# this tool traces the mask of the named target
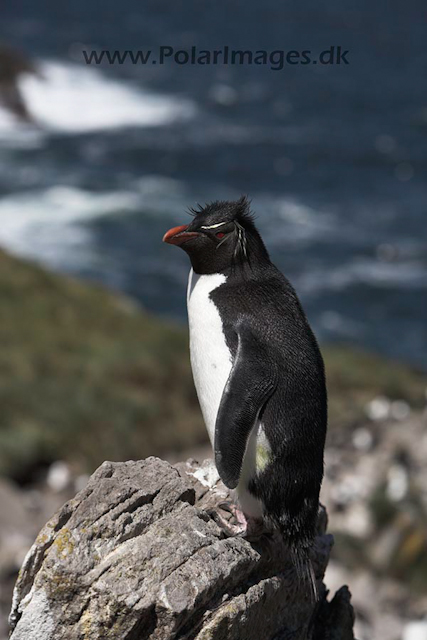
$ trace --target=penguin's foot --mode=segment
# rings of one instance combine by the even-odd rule
[[[247,529],[247,525],[246,518],[243,523],[242,521],[239,522],[236,516],[237,524],[233,524],[227,520],[221,515],[217,509],[212,509],[208,511],[212,518],[221,529],[227,537],[240,536],[244,536]],[[225,509],[231,513],[231,509]],[[223,508],[223,505],[220,506]]]
[[[228,503],[221,503],[219,506],[222,510],[227,511],[232,514],[237,523],[238,524],[233,524],[225,519],[215,508],[210,513],[210,514],[214,520],[221,528],[228,537],[237,536],[245,537],[248,541],[257,540],[265,534],[265,530],[263,520],[250,517],[245,515],[236,505],[226,502]]]
[[[227,511],[234,517],[238,524],[247,527],[247,519],[242,510],[237,507],[234,503],[228,502],[223,502],[218,505],[221,510]]]

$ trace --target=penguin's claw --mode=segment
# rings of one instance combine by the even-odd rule
[[[247,524],[246,519],[244,523],[240,522],[238,524],[234,525],[227,521],[216,509],[213,509],[208,512],[212,518],[221,529],[227,537],[241,536],[244,537],[247,531]],[[232,510],[228,509],[231,513]]]
[[[237,507],[234,503],[230,502],[222,502],[217,506],[221,509],[231,514],[236,520],[239,525],[246,527],[248,522],[248,520],[242,510]]]
[[[233,510],[234,504],[228,501],[225,501],[218,504],[218,508],[228,512],[229,513],[233,513]]]
[[[246,517],[242,511],[233,504],[228,502],[226,503],[221,503],[218,507],[231,513],[236,520],[238,524],[233,524],[226,520],[216,509],[212,509],[209,513],[219,527],[223,530],[224,534],[228,537],[240,536],[245,538],[249,541],[256,541],[265,535],[265,529],[263,521],[254,518]]]

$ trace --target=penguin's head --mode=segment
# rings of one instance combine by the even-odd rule
[[[247,198],[243,195],[238,201],[217,201],[189,211],[194,217],[190,224],[172,228],[163,237],[164,242],[177,245],[186,251],[190,258],[194,271],[199,274],[208,274],[225,272],[232,268],[247,265],[251,266],[263,260],[269,260],[268,254],[263,242],[255,226]]]

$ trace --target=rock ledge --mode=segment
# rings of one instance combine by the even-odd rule
[[[313,559],[320,598],[317,606],[312,602],[307,588],[299,584],[286,549],[280,540],[262,540],[255,545],[241,538],[226,538],[209,513],[209,509],[228,498],[227,490],[220,481],[211,460],[202,464],[192,461],[173,466],[157,458],[143,460],[120,463],[105,462],[91,477],[85,489],[65,505],[43,528],[27,556],[16,584],[10,620],[12,631],[11,640],[143,640],[148,639],[169,640],[267,640],[272,639],[353,640],[353,612],[347,587],[342,587],[330,603],[322,581],[332,545],[332,536],[326,534],[326,512],[321,512]]]

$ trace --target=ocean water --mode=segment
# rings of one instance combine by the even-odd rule
[[[16,254],[33,258],[53,269],[100,281],[137,299],[148,310],[185,321],[185,288],[189,264],[184,253],[160,242],[168,227],[187,222],[186,208],[197,203],[249,194],[259,227],[275,261],[296,287],[315,331],[322,342],[350,342],[427,368],[427,164],[427,90],[425,80],[427,23],[420,18],[421,2],[408,1],[403,14],[401,3],[333,1],[324,9],[312,0],[295,9],[266,0],[261,7],[255,2],[201,3],[191,0],[182,7],[163,0],[120,3],[80,0],[61,6],[51,0],[18,1],[1,7],[0,41],[26,53],[37,64],[38,76],[20,76],[19,87],[34,124],[24,124],[0,107],[0,244]],[[349,66],[287,66],[280,71],[254,66],[143,65],[86,66],[81,49],[154,49],[160,45],[184,48],[214,49],[226,45],[236,49],[324,50],[335,44],[349,50]]]

